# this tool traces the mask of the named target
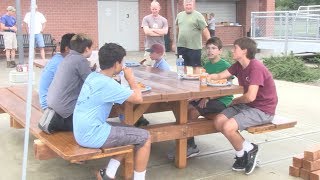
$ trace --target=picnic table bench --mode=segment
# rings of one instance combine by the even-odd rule
[[[149,85],[153,88],[150,92],[143,93],[143,104],[134,104],[126,102],[123,104],[126,124],[134,124],[137,119],[144,113],[148,113],[168,111],[172,111],[176,118],[176,122],[154,124],[144,128],[150,131],[152,143],[170,140],[176,140],[177,145],[177,149],[175,162],[177,167],[182,168],[186,167],[186,142],[187,138],[199,135],[208,134],[217,132],[213,125],[214,114],[191,122],[187,121],[187,115],[188,98],[215,97],[241,93],[243,89],[239,86],[199,88],[198,82],[192,81],[181,81],[171,78],[172,72],[165,72],[149,67],[145,68],[138,68],[134,70],[137,80]],[[42,113],[39,103],[38,93],[33,90],[33,96],[30,131],[38,140],[34,143],[34,148],[37,159],[47,159],[59,156],[66,160],[73,162],[102,158],[118,154],[126,154],[125,167],[127,174],[132,174],[133,166],[133,146],[128,146],[104,149],[96,149],[84,148],[78,145],[73,136],[72,132],[58,132],[51,135],[47,135],[39,129],[37,125]],[[25,127],[26,98],[27,86],[13,86],[6,88],[0,88],[0,112],[4,112],[10,114],[10,126],[19,128]],[[262,133],[296,126],[297,121],[278,121],[278,122],[247,128],[248,133]],[[159,81],[154,81],[155,77]],[[180,87],[187,88],[181,90]]]
[[[45,44],[45,48],[52,48],[52,56],[56,51],[57,44],[56,41],[52,36],[51,34],[43,34],[44,44]],[[23,48],[29,48],[29,34],[23,34]],[[0,49],[5,49],[3,36],[4,35],[0,34]]]
[[[30,128],[30,133],[37,138],[33,143],[35,157],[36,159],[43,160],[60,157],[72,163],[78,163],[81,161],[97,159],[117,155],[124,155],[123,171],[125,179],[131,179],[133,174],[133,150],[134,146],[132,145],[110,148],[93,149],[81,147],[75,140],[72,132],[59,132],[49,135],[41,131],[38,127],[38,122],[42,114],[39,102],[38,93],[33,90],[33,99],[31,111]],[[10,126],[16,128],[24,128],[26,125],[26,94],[27,90],[26,86],[15,86],[7,88],[0,88],[0,113],[8,113],[10,116]]]

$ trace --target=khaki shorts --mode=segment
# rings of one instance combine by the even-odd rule
[[[3,36],[4,40],[5,49],[17,49],[17,42],[16,33],[10,32],[3,32]]]
[[[267,114],[260,110],[255,108],[250,107],[244,104],[238,104],[231,106],[222,111],[221,113],[225,115],[228,119],[233,118],[235,119],[239,127],[240,131],[244,130],[249,127],[263,124],[270,123],[273,119],[274,116],[272,115]]]

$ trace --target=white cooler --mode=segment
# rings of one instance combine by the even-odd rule
[[[15,70],[11,70],[9,73],[9,82],[12,83],[28,83],[28,73],[30,72],[18,72]],[[35,78],[35,74],[33,71],[32,79],[32,83],[34,83]]]

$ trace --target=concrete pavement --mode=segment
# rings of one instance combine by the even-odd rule
[[[250,179],[248,180],[261,179],[265,180],[272,179],[298,179],[288,175],[288,169],[290,164],[292,164],[292,156],[303,153],[305,149],[320,143],[320,125],[318,107],[320,100],[320,87],[281,81],[276,81],[279,99],[277,114],[299,121],[295,128],[256,135],[253,135],[246,132],[242,132],[246,139],[258,144],[260,149],[259,155],[260,165],[253,174],[248,176],[243,173],[231,171],[231,167],[234,161],[234,151],[226,139],[219,133],[195,137],[201,152],[198,156],[188,160],[188,166],[184,169],[179,169],[175,168],[174,163],[166,159],[166,153],[175,146],[173,141],[168,142],[154,143],[152,146],[152,152],[147,171],[147,179],[157,180],[166,179],[199,179],[212,180],[216,179],[235,180]],[[104,159],[89,161],[82,165],[72,164],[62,159],[53,159],[44,161],[34,160],[32,143],[35,137],[30,136],[29,145],[29,151],[27,175],[27,179],[38,180],[65,180],[75,179],[80,180],[95,179],[93,171],[103,166],[108,161]],[[1,146],[0,153],[0,180],[16,180],[21,179],[24,132],[24,129],[13,129],[9,127],[9,116],[6,114],[0,114],[0,142]],[[168,121],[174,121],[174,115],[170,112],[165,112],[144,115],[153,125],[164,120]],[[10,85],[8,78],[10,69],[6,69],[4,57],[0,62],[0,87],[5,87]],[[143,53],[139,52],[129,52],[126,59],[138,61],[143,57]],[[174,70],[175,58],[173,53],[167,53],[167,60]],[[41,69],[34,68],[36,76],[34,88],[37,88],[39,78]]]

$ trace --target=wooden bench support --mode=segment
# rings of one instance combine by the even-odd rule
[[[124,158],[122,164],[123,162],[123,168],[122,172],[124,177],[124,179],[132,179],[132,177],[134,169],[134,146],[132,145],[128,145],[126,146],[117,147],[111,148],[103,148],[101,149],[103,153],[109,156],[122,155],[123,155]]]
[[[35,159],[41,160],[45,160],[53,158],[55,158],[60,157],[46,145],[38,139],[36,139],[35,141],[34,139],[34,144],[33,144]]]
[[[10,115],[10,127],[17,129],[21,129],[24,128],[21,124],[12,117]]]
[[[213,125],[213,120],[205,118],[199,118],[198,120],[192,121],[185,125],[178,125],[175,123],[168,123],[156,125],[152,125],[145,127],[150,133],[152,138],[152,142],[158,142],[165,141],[173,139],[178,139],[192,137],[194,136],[208,134],[217,132]],[[298,123],[295,121],[290,121],[286,120],[288,121],[275,122],[247,128],[246,130],[250,133],[255,134],[273,131],[289,128],[293,127]],[[274,118],[277,119],[277,117]]]

